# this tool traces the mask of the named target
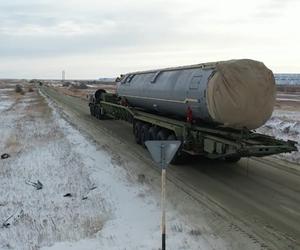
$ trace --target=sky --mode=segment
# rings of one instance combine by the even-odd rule
[[[50,78],[57,79],[61,78],[62,70],[65,70],[67,79],[95,79],[101,77],[115,77],[122,73],[173,66],[178,66],[230,59],[248,58],[264,62],[274,73],[300,73],[300,32],[298,32],[300,21],[300,0],[253,0],[249,1],[233,0],[181,0],[120,0],[116,1],[88,0],[0,0],[0,78]]]

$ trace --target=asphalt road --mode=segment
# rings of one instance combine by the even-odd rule
[[[216,219],[223,223],[224,221],[231,222],[232,228],[228,229],[237,231],[259,244],[261,249],[300,249],[300,172],[296,169],[300,166],[294,166],[270,157],[261,159],[256,158],[244,159],[235,164],[213,161],[197,157],[190,158],[184,165],[169,167],[167,179],[200,204],[216,214]],[[42,92],[55,101],[61,108],[67,119],[89,136],[97,143],[104,136],[111,138],[108,146],[119,153],[126,155],[133,155],[146,164],[148,168],[156,169],[151,161],[148,153],[140,146],[135,144],[130,125],[121,121],[108,120],[100,121],[89,115],[87,102],[79,98],[63,95],[51,88],[43,87]]]

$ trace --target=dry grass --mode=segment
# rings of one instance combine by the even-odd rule
[[[84,99],[87,99],[87,94],[88,96],[89,92],[88,90],[76,89],[69,89],[62,87],[54,87],[58,92],[63,94],[66,95],[77,97]]]
[[[15,92],[20,94],[23,95],[24,95],[24,91],[22,86],[18,84],[15,86]]]
[[[7,139],[5,143],[5,147],[6,151],[10,153],[10,154],[19,152],[21,148],[22,145],[18,142],[16,135],[12,135],[14,136],[11,136]]]
[[[28,87],[27,91],[30,92],[34,92],[33,87],[34,86],[28,86]]]
[[[98,88],[80,89],[71,89],[60,87],[54,87],[58,92],[63,94],[66,95],[77,97],[87,100],[88,99],[88,95],[91,94],[95,93],[95,92]],[[111,90],[107,90],[108,92],[112,92]]]
[[[285,98],[285,100],[279,99],[277,99],[275,105],[275,109],[277,109],[289,111],[299,111],[300,109],[300,102],[289,100],[287,99],[289,98]],[[300,86],[296,85],[277,85],[277,94],[290,94],[295,95],[295,97],[299,96],[300,94]],[[291,98],[294,99],[296,98]]]
[[[300,102],[289,101],[285,100],[276,100],[275,107],[275,109],[277,109],[289,111],[299,111],[300,109]]]
[[[84,230],[84,231],[88,237],[94,236],[97,233],[103,228],[104,222],[102,218],[97,217],[95,218],[88,218],[84,221],[83,222],[81,226]]]
[[[104,89],[108,92],[111,93],[115,93],[116,91],[116,85],[94,84],[93,87],[90,87],[86,89],[82,89],[63,87],[54,87],[57,91],[64,94],[65,95],[67,95],[81,98],[86,100],[87,99],[89,94],[93,94],[98,89]]]

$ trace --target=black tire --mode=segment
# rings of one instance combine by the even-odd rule
[[[90,115],[93,116],[93,113],[92,106],[93,105],[89,104]]]
[[[234,156],[230,156],[232,157],[228,157],[224,159],[226,162],[230,163],[234,163],[238,162],[241,158],[242,157]]]
[[[96,116],[97,114],[97,119],[99,119],[100,121],[101,117],[101,112],[99,107],[97,107],[97,112]]]
[[[157,134],[159,130],[157,127],[151,127],[149,130],[149,140],[156,140],[157,138]]]
[[[150,126],[146,124],[144,124],[141,129],[141,143],[145,148],[145,141],[148,141],[149,139],[149,130]]]
[[[157,137],[156,139],[159,140],[167,140],[168,136],[168,132],[166,130],[162,129],[158,132]]]
[[[175,165],[182,164],[184,162],[185,158],[184,152],[182,152],[180,148],[179,148],[178,152],[176,154],[173,159],[172,158],[171,164]],[[177,140],[176,135],[173,133],[171,133],[167,138],[167,140]]]
[[[186,163],[187,160],[189,156],[190,157],[187,153],[181,150],[181,148],[179,148],[178,152],[176,154],[173,159],[172,158],[171,164],[176,165],[180,165]]]
[[[96,116],[95,115],[94,105],[90,104],[90,113],[92,116]]]
[[[167,140],[176,140],[176,138],[175,134],[171,133],[167,138]]]
[[[134,134],[135,136],[135,140],[137,144],[141,144],[141,135],[142,123],[140,122],[136,122],[135,125],[134,130],[135,128],[134,132],[135,130]]]
[[[6,159],[10,157],[10,155],[6,153],[5,153],[1,155],[1,159]]]
[[[103,120],[104,116],[104,115],[101,114],[101,108],[98,107],[98,106],[94,106],[96,107],[95,112],[95,116],[98,118],[96,119]]]
[[[98,120],[98,108],[96,104],[94,107],[94,115]]]
[[[133,120],[132,127],[132,132],[134,136],[135,134],[135,128],[136,120]]]

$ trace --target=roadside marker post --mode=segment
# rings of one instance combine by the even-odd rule
[[[162,244],[162,250],[166,250],[166,213],[165,209],[166,191],[166,169],[167,167],[174,157],[179,148],[181,144],[181,141],[174,140],[166,141],[162,140],[164,141],[146,141],[145,144],[152,157],[152,158],[156,164],[157,163],[160,167],[162,172],[161,173],[161,222]]]

